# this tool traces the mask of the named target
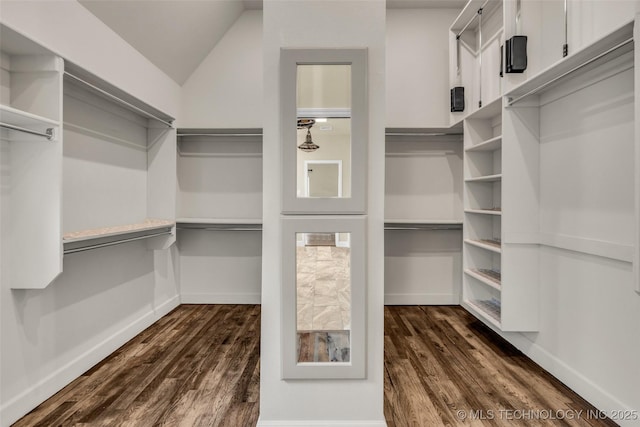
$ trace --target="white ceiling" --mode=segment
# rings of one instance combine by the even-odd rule
[[[242,13],[245,10],[262,8],[262,0],[77,0],[86,8],[181,86],[206,57]],[[467,0],[387,0],[387,8],[453,8],[462,9]]]
[[[182,85],[233,24],[246,8],[245,3],[239,0],[217,0],[213,1],[191,0],[79,0],[80,3],[179,84]],[[248,1],[246,6],[255,7],[252,1]]]

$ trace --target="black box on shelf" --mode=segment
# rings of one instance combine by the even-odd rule
[[[525,71],[527,67],[527,36],[514,36],[505,42],[505,57],[506,73],[521,73]]]
[[[451,112],[460,112],[464,111],[464,87],[459,86],[451,88]]]

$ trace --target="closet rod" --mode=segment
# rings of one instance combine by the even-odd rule
[[[45,133],[40,132],[25,128],[9,124],[4,123],[0,123],[0,127],[3,128],[30,134],[43,137],[51,141],[53,138],[53,128],[47,128]]]
[[[459,136],[464,134],[460,132],[453,133],[437,132],[430,133],[414,132],[416,133],[408,132],[388,132],[384,134],[386,135],[384,136]]]
[[[178,137],[201,136],[215,136],[234,137],[239,136],[237,137],[246,136],[263,136],[263,134],[261,133],[187,133],[189,134],[178,133],[177,135]]]
[[[90,83],[74,75],[67,71],[65,71],[64,74],[87,86],[96,91],[121,104],[141,114],[146,117],[157,121],[167,126],[168,127],[173,128],[173,124],[162,119],[120,98]]]
[[[461,230],[463,226],[459,225],[435,225],[433,226],[422,226],[424,227],[416,226],[405,226],[391,227],[385,226],[383,230],[398,231],[415,230],[422,231],[422,230],[426,231],[449,230]]]
[[[123,243],[126,243],[139,240],[147,239],[149,238],[172,234],[170,230],[165,232],[141,236],[109,242],[92,245],[70,249],[65,249],[63,254],[70,254],[99,248],[111,246]]]
[[[459,38],[471,24],[475,19],[482,12],[480,12],[489,2],[489,0],[486,0],[483,4],[473,16],[467,23],[460,31],[460,32],[456,34],[456,38]]]
[[[196,226],[182,227],[178,226],[177,229],[182,230],[194,230],[217,231],[262,231],[261,227],[257,228],[243,227],[223,227],[201,226]]]
[[[634,41],[632,37],[626,40],[590,59],[556,77],[545,83],[521,95],[514,99],[510,97],[508,101],[508,106],[511,106],[521,100],[529,96],[538,92],[559,80],[575,72],[601,58]]]

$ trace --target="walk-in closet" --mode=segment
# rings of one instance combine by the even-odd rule
[[[639,427],[640,421],[640,73],[637,68],[640,0],[211,0],[198,1],[0,0],[0,427],[54,425],[316,426],[567,425]]]

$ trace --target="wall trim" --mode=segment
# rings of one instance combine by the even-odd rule
[[[460,294],[443,294],[421,293],[385,293],[384,298],[384,304],[387,305],[460,305]]]
[[[614,411],[631,411],[636,410],[621,401],[562,360],[531,340],[524,333],[512,332],[503,332],[483,319],[477,318],[536,363],[598,409],[610,413]],[[621,420],[615,420],[623,427],[636,425],[636,420],[627,421]]]
[[[92,367],[104,359],[135,336],[180,305],[180,296],[176,295],[152,308],[148,312],[113,334],[100,343],[94,346],[70,361],[59,369],[8,401],[0,409],[0,424],[9,425],[21,418],[47,399],[52,396]]]
[[[386,427],[387,425],[385,420],[317,420],[270,420],[268,421],[259,419],[257,423],[257,427],[351,427],[355,426],[362,427]]]
[[[260,291],[255,293],[181,293],[181,303],[184,304],[256,304],[261,304],[261,295]]]

